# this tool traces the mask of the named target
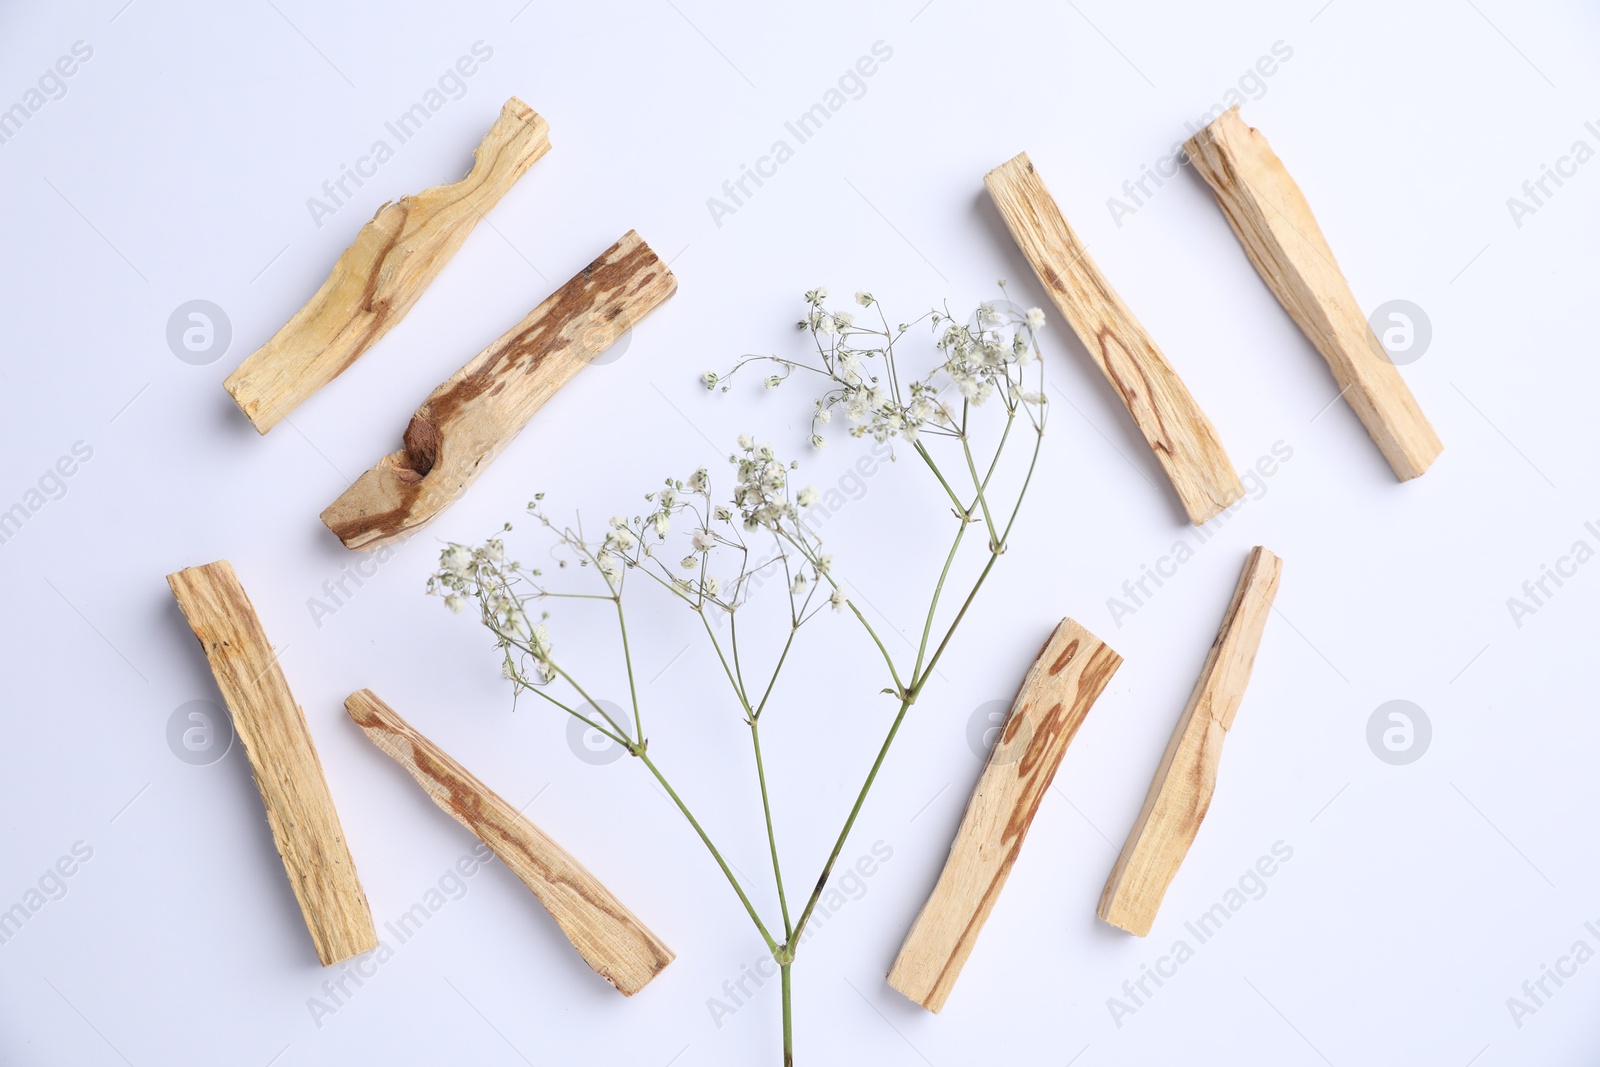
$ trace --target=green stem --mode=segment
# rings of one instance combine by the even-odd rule
[[[791,963],[780,964],[782,1004],[782,1019],[784,1067],[793,1067],[794,1058],[793,1052],[791,984]]]
[[[960,499],[951,488],[924,444],[918,442],[913,449],[922,458],[946,492],[958,514],[965,520],[967,512]]]
[[[791,945],[796,944],[818,902],[842,850],[907,712],[914,702],[916,696],[914,692],[903,699],[898,712],[882,744],[870,771],[861,789],[804,910],[799,919],[789,940]]]
[[[763,809],[776,886],[783,918],[786,938],[790,937],[792,932],[775,835],[760,743],[758,722],[751,718],[750,727],[755,759],[761,793]]]
[[[775,683],[793,643],[794,638],[799,629],[799,619],[792,624],[790,633],[786,641],[768,684],[760,701],[755,708],[752,715],[752,719],[758,719],[772,693]]]
[[[705,831],[676,792],[641,747],[634,753],[651,772],[699,836],[732,887],[770,950],[776,953],[780,948],[762,921],[728,865]]]
[[[634,720],[636,742],[642,745],[645,739],[642,723],[642,717],[637,693],[626,624],[620,595],[614,597],[622,643]]]

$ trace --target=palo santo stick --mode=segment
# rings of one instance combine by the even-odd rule
[[[506,102],[499,116],[474,153],[475,164],[464,179],[383,205],[340,257],[318,292],[263,346],[250,356],[225,381],[224,386],[258,431],[265,434],[296,407],[345,370],[402,319],[471,233],[477,222],[549,148],[547,123],[515,96]]]
[[[1259,545],[1252,550],[1195,687],[1169,741],[1138,818],[1106,884],[1096,912],[1101,919],[1139,936],[1148,935],[1162,900],[1196,836],[1214,793],[1223,742],[1243,698],[1263,629],[1279,584],[1282,560]]]
[[[182,611],[203,648],[249,760],[273,836],[321,963],[326,967],[379,946],[365,894],[359,882],[303,711],[296,703],[254,609],[229,562],[223,560],[169,574],[166,578]]]
[[[321,519],[348,548],[370,548],[405,538],[452,504],[559,388],[676,290],[676,279],[635,232],[631,231],[432,393],[416,411],[403,436],[404,447],[381,460],[322,513]]]
[[[941,1011],[1012,868],[1039,805],[1078,727],[1121,663],[1121,656],[1076,622],[1065,618],[1057,627],[1026,676],[973,791],[941,876],[908,934],[888,976],[888,984],[932,1012]]]
[[[674,954],[575,859],[493,791],[416,730],[368,689],[351,694],[344,703],[351,717],[380,749],[406,769],[439,807],[480,838],[537,897],[590,966],[626,996],[637,992],[674,959]]]
[[[1227,220],[1257,270],[1290,316],[1325,358],[1342,392],[1401,481],[1423,474],[1444,447],[1397,370],[1374,335],[1302,193],[1260,132],[1242,122],[1237,104],[1192,137],[1184,146],[1196,169],[1210,185]]]
[[[1214,429],[1164,355],[1103,276],[1060,211],[1025,152],[985,175],[985,184],[1012,235],[1057,307],[1115,390],[1165,470],[1193,525],[1202,525],[1244,495],[1243,487]]]

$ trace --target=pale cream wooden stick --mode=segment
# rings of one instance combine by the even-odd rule
[[[1096,912],[1104,921],[1140,936],[1148,934],[1164,896],[1195,839],[1215,791],[1223,744],[1244,696],[1263,630],[1277,590],[1282,566],[1282,559],[1258,545],[1251,551],[1198,680],[1170,738],[1139,815],[1107,881]]]
[[[508,868],[533,892],[590,967],[625,995],[632,996],[672,961],[675,955],[595,877],[527,818],[414,728],[369,689],[351,694],[344,703],[351,717],[375,745],[406,769],[438,806],[481,839]]]
[[[303,711],[295,701],[255,610],[229,562],[224,560],[171,573],[166,580],[204,651],[249,760],[273,837],[322,965],[327,966],[378,947],[377,935]]]
[[[1399,372],[1375,336],[1300,189],[1259,131],[1242,122],[1237,104],[1188,140],[1185,148],[1198,173],[1209,183],[1227,220],[1257,270],[1287,312],[1325,359],[1338,386],[1399,479],[1405,481],[1422,475],[1444,448]]]
[[[1243,486],[1209,420],[1158,347],[1104,277],[1064,217],[1025,152],[987,174],[984,183],[1015,240],[1059,310],[1122,401],[1164,469],[1193,524],[1202,525],[1244,495]]]
[[[225,388],[259,432],[265,434],[294,409],[344,371],[401,320],[465,241],[479,220],[550,147],[546,122],[516,97],[509,99],[475,152],[473,169],[461,180],[384,204],[345,250],[318,291],[267,343],[246,359],[224,382]]]
[[[890,985],[931,1012],[941,1011],[1007,879],[1040,804],[1078,727],[1121,663],[1120,656],[1074,620],[1062,619],[1025,677],[972,794],[938,882],[909,931],[887,978]]]

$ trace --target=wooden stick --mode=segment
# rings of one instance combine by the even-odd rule
[[[402,449],[383,458],[321,514],[322,521],[350,548],[369,548],[406,538],[453,503],[559,388],[676,290],[676,279],[635,232],[631,231],[432,393],[417,410],[404,433]]]
[[[1012,235],[1056,305],[1119,396],[1162,465],[1193,524],[1202,525],[1244,495],[1243,487],[1214,429],[1161,351],[1103,276],[1060,211],[1025,152],[985,175],[985,183]]]
[[[1065,618],[1057,627],[1026,676],[972,794],[940,878],[910,930],[887,978],[890,985],[931,1012],[941,1011],[1005,883],[1040,804],[1075,733],[1122,661],[1119,655],[1075,621]]]
[[[295,701],[256,613],[230,563],[224,560],[168,574],[168,584],[204,651],[252,768],[275,842],[322,964],[326,967],[379,946],[365,894],[359,882],[303,711]]]
[[[640,990],[674,959],[674,953],[578,862],[512,806],[416,730],[369,689],[350,694],[344,706],[369,739],[410,773],[438,806],[481,839],[538,898],[591,968],[627,996]]]
[[[1142,937],[1148,934],[1164,896],[1199,831],[1215,789],[1223,742],[1244,695],[1260,640],[1278,585],[1283,561],[1259,545],[1252,550],[1195,687],[1169,741],[1137,819],[1111,873],[1097,908],[1100,919]]]
[[[1341,390],[1401,481],[1422,475],[1442,450],[1443,445],[1370,327],[1302,193],[1260,132],[1242,122],[1237,104],[1185,143],[1187,154],[1212,189],[1227,220],[1257,270],[1287,312],[1325,358]]]
[[[258,431],[265,434],[296,407],[345,370],[402,319],[467,238],[479,220],[549,148],[547,123],[515,96],[506,102],[499,116],[474,153],[474,165],[464,179],[383,205],[339,258],[323,285],[297,314],[225,380],[224,386]]]

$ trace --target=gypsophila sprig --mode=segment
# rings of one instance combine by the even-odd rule
[[[733,479],[726,500],[713,498],[714,476],[705,467],[646,492],[637,514],[617,513],[593,534],[551,518],[539,493],[526,509],[541,532],[555,542],[561,586],[509,559],[499,536],[479,546],[447,545],[427,588],[456,613],[475,606],[517,694],[533,693],[617,743],[643,765],[693,828],[773,956],[781,974],[784,1063],[793,1063],[792,967],[819,901],[900,727],[926,687],[1006,546],[1038,461],[1045,423],[1043,368],[1036,341],[1045,319],[1039,308],[1019,313],[1002,303],[984,303],[964,322],[942,308],[892,328],[871,291],[855,292],[856,311],[829,307],[826,287],[806,292],[801,327],[812,351],[796,356],[746,356],[727,373],[706,371],[700,385],[726,392],[741,368],[758,361],[770,364],[760,383],[769,391],[800,381],[818,386],[810,405],[810,444],[820,449],[837,412],[853,437],[910,449],[929,470],[950,524],[950,545],[942,566],[932,578],[914,656],[896,657],[854,600],[817,532],[819,514],[843,506],[809,483],[797,484],[799,463],[750,434],[741,434],[729,459]],[[727,704],[749,732],[780,916],[763,918],[713,839],[652,757],[635,674],[626,607],[640,589],[690,611],[715,657]],[[759,727],[801,632],[826,611],[859,632],[877,667],[872,678],[858,679],[842,666],[804,679],[806,690],[836,701],[858,684],[863,706],[893,705],[893,717],[834,844],[796,915],[785,888]],[[632,722],[611,715],[577,676],[550,628],[553,605],[562,611],[597,610],[614,615],[619,647],[616,671],[627,680]],[[739,636],[752,611],[772,613],[782,644],[758,656]],[[1025,462],[1002,463],[1018,426],[1033,431]],[[938,510],[927,516],[895,515],[913,533],[937,528]],[[711,688],[695,683],[695,707],[707,706]],[[987,534],[983,543],[967,537],[975,527]]]
[[[728,373],[707,372],[703,380],[708,387],[729,390],[736,374],[749,363],[774,363],[780,370],[763,378],[765,388],[776,389],[797,371],[819,375],[823,391],[814,404],[809,442],[819,449],[827,442],[821,429],[829,424],[836,408],[844,414],[852,436],[917,444],[925,434],[961,437],[967,408],[980,406],[996,397],[1012,416],[1022,409],[1037,429],[1042,428],[1042,367],[1031,389],[1024,380],[1027,369],[1038,362],[1037,334],[1044,324],[1044,312],[1034,307],[1021,314],[995,303],[982,303],[967,323],[957,321],[947,309],[931,311],[914,322],[891,327],[878,302],[866,291],[856,292],[855,303],[876,312],[877,324],[857,324],[853,312],[829,309],[825,287],[805,293],[806,312],[798,326],[812,335],[815,359],[768,356],[745,356]],[[930,323],[942,361],[919,377],[903,373],[896,346],[904,347],[907,334],[923,321]]]

